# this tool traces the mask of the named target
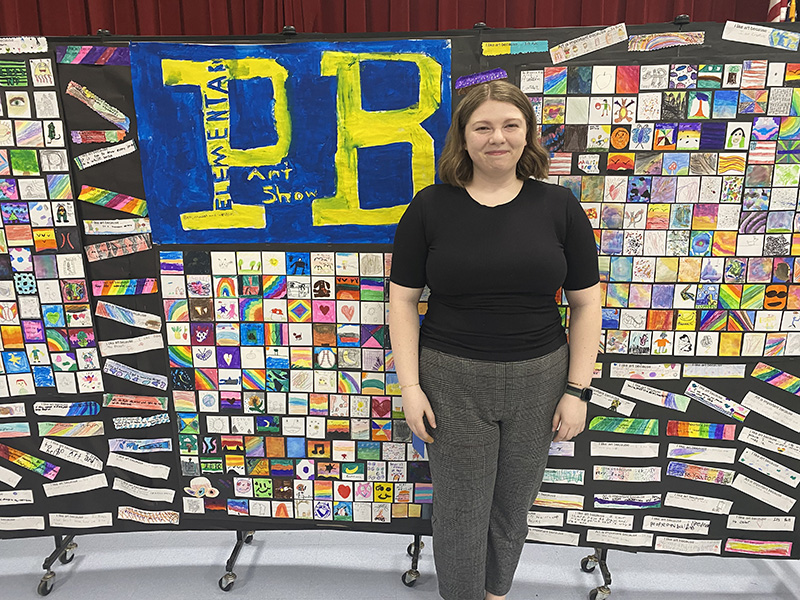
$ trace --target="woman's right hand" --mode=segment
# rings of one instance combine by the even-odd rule
[[[427,443],[433,443],[433,439],[427,431],[423,417],[425,417],[432,428],[436,429],[436,423],[434,414],[430,403],[427,397],[418,385],[402,391],[402,403],[406,421],[414,434]]]

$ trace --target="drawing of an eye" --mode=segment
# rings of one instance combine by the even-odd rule
[[[10,107],[14,107],[25,106],[26,100],[24,96],[12,96],[8,98],[8,103]]]

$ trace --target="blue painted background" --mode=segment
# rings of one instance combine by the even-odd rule
[[[211,210],[213,195],[213,176],[206,160],[200,94],[187,92],[187,86],[163,86],[161,59],[201,61],[252,57],[276,59],[289,73],[287,88],[292,124],[292,142],[286,161],[293,169],[288,180],[261,181],[257,176],[247,181],[251,167],[230,167],[231,195],[236,204],[260,205],[265,197],[263,185],[278,184],[282,191],[315,190],[319,199],[335,195],[336,107],[337,78],[320,76],[320,62],[323,51],[425,53],[442,65],[442,99],[440,108],[422,124],[434,140],[436,160],[442,149],[450,118],[450,46],[447,40],[403,40],[382,42],[340,43],[330,42],[263,45],[203,45],[147,43],[131,43],[132,76],[144,180],[154,242],[165,244],[243,243],[279,242],[284,243],[391,243],[395,226],[312,226],[311,202],[266,205],[267,229],[184,231],[180,223],[180,213]],[[413,195],[409,143],[359,149],[359,194],[362,209],[407,204]],[[232,81],[230,88],[231,147],[246,148],[275,144],[276,136],[271,110],[272,88],[269,80]],[[419,92],[419,71],[413,63],[393,61],[363,63],[361,72],[363,109],[371,111],[401,109],[416,104]]]

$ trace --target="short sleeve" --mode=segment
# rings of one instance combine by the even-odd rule
[[[428,247],[423,216],[423,204],[422,199],[418,193],[412,201],[401,218],[397,226],[394,240],[390,281],[402,286],[412,288],[423,288],[426,284],[426,266],[428,251]]]
[[[581,290],[592,286],[599,282],[598,252],[593,230],[590,222],[579,202],[571,192],[566,191],[567,213],[567,221],[566,234],[564,242],[564,253],[567,263],[567,274],[562,287],[567,290]]]

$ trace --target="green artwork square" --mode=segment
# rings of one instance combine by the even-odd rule
[[[214,473],[223,473],[224,469],[223,470],[222,458],[201,458],[201,471],[203,474]]]
[[[197,455],[199,450],[197,435],[191,435],[179,434],[179,443],[180,453],[186,455]]]
[[[12,168],[12,172],[14,176],[31,176],[40,175],[40,171],[37,152],[35,149],[9,149],[9,157]]]
[[[271,499],[273,494],[273,486],[271,478],[254,478],[253,481],[254,496],[257,498],[264,498]]]
[[[713,89],[718,89],[722,87],[723,68],[723,64],[713,64],[709,65],[700,65],[698,74],[697,85],[698,88]]]

